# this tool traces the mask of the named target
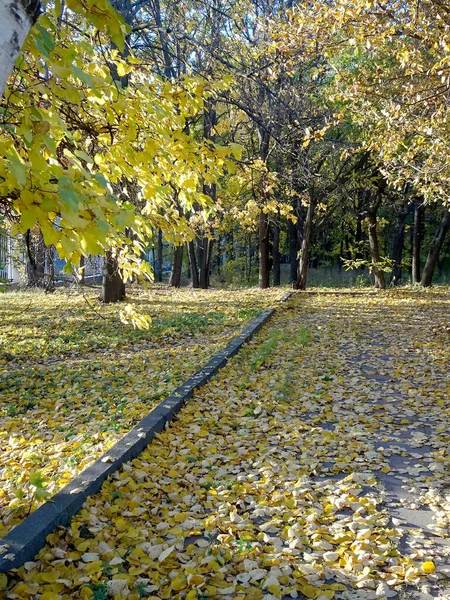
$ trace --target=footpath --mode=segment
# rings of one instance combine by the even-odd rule
[[[126,464],[103,484],[102,491],[90,498],[68,527],[55,531],[37,557],[16,571],[1,576],[0,597],[48,600],[141,598],[185,600],[266,600],[292,598],[363,600],[390,598],[418,600],[450,599],[450,342],[446,327],[450,320],[450,295],[438,292],[416,295],[390,292],[370,296],[298,294],[281,307],[265,327],[204,387],[195,394],[172,423],[137,458]]]

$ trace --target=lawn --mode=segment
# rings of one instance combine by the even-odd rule
[[[98,292],[93,290],[81,294],[60,290],[51,295],[38,292],[2,294],[0,298],[1,335],[0,340],[0,537],[22,520],[47,497],[57,491],[105,451],[176,387],[208,360],[210,355],[227,344],[251,319],[281,296],[281,290],[262,293],[256,290],[176,290],[156,286],[149,292],[130,292],[129,302],[136,309],[152,317],[152,326],[144,331],[120,322],[117,306],[101,304],[97,299]]]

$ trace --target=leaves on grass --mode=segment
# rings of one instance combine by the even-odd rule
[[[226,291],[169,290],[163,287],[156,287],[147,294],[129,291],[130,301],[123,310],[132,326],[136,311],[153,319],[150,329],[142,331],[122,323],[117,315],[117,307],[101,305],[91,291],[87,303],[82,295],[63,292],[50,295],[42,293],[7,293],[0,297],[0,316],[2,324],[0,352],[0,423],[0,537],[102,454],[176,387],[240,332],[246,322],[281,295],[279,290],[267,295],[254,290]]]

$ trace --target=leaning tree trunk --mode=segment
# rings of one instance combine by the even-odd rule
[[[101,300],[105,303],[113,303],[121,301],[125,298],[125,285],[120,270],[117,256],[115,250],[109,249],[106,253],[104,258]]]
[[[421,279],[420,271],[421,271],[420,257],[422,240],[424,231],[424,207],[422,203],[416,200],[414,215],[413,237],[412,244],[412,283],[419,283]]]
[[[8,78],[13,69],[15,62],[24,43],[29,31],[39,16],[41,9],[41,4],[39,0],[2,0],[0,6],[0,96],[3,94]]]
[[[431,287],[433,275],[439,256],[445,237],[450,227],[450,211],[446,211],[434,235],[423,271],[421,282],[422,287]]]
[[[311,197],[307,212],[305,221],[303,238],[300,252],[300,256],[296,281],[293,285],[294,289],[305,290],[307,283],[307,277],[309,261],[309,255],[313,230],[313,222],[316,202],[314,198]]]
[[[170,278],[169,285],[178,289],[181,285],[182,265],[183,255],[183,251],[184,247],[182,245],[174,247],[174,253],[172,269]]]
[[[273,286],[280,286],[281,278],[281,266],[279,245],[280,243],[280,234],[279,217],[277,217],[273,225],[273,251],[272,249],[273,257]]]
[[[377,231],[377,220],[376,209],[372,209],[368,211],[368,220],[369,224],[368,231],[369,243],[372,260],[372,265],[375,281],[375,287],[381,289],[385,289],[386,285],[385,281],[384,272],[379,268],[380,259],[380,255]]]

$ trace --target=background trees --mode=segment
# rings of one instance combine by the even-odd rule
[[[28,240],[42,238],[45,247],[53,246],[68,265],[78,265],[83,256],[102,254],[107,256],[105,301],[123,297],[123,283],[140,273],[150,274],[146,257],[150,249],[158,281],[171,262],[173,286],[189,279],[194,287],[208,287],[211,281],[253,281],[257,272],[260,288],[287,281],[304,290],[309,266],[368,268],[377,287],[409,281],[430,285],[437,267],[444,274],[448,257],[448,151],[449,31],[446,7],[435,0],[396,2],[383,6],[369,2],[298,5],[274,0],[235,2],[231,0],[114,0],[120,19],[108,4],[79,5],[74,0],[53,10],[47,8],[31,32],[6,89],[2,103],[1,168],[0,193],[2,212]],[[27,246],[31,272],[41,273],[42,260]]]

